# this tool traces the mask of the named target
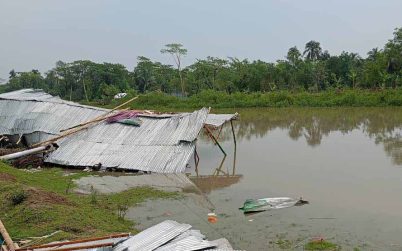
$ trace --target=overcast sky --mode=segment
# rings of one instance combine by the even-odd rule
[[[175,42],[182,43],[189,51],[185,61],[187,65],[196,59],[208,56],[245,58],[272,61],[283,58],[289,48],[296,45],[301,51],[308,40],[316,40],[332,54],[338,54],[343,50],[356,52],[363,56],[373,47],[382,47],[391,36],[394,28],[402,26],[402,0],[242,0],[146,0],[142,1],[126,0],[0,0],[0,78],[7,78],[9,70],[26,71],[34,68],[44,72],[53,67],[57,60],[69,61],[87,59],[99,62],[112,62],[125,64],[131,71],[136,63],[136,57],[142,55],[166,63],[170,63],[169,56],[159,54],[164,44]]]

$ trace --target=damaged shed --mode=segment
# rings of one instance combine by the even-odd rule
[[[140,113],[136,115],[141,122],[141,126],[135,126],[119,123],[112,123],[102,120],[80,131],[57,140],[59,148],[44,157],[46,163],[78,167],[88,167],[96,166],[104,168],[114,168],[128,170],[139,170],[148,172],[167,173],[179,173],[184,171],[186,166],[195,150],[195,142],[199,133],[208,121],[214,127],[234,118],[234,115],[224,115],[224,117],[217,115],[209,115],[209,109],[204,108],[190,113],[168,114],[158,114]],[[8,93],[0,94],[0,135],[5,135],[15,142],[21,142],[28,146],[48,140],[53,137],[61,134],[65,130],[103,115],[111,110],[82,105],[64,100],[46,93],[41,90],[24,89]]]

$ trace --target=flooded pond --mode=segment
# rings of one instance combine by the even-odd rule
[[[220,141],[228,155],[221,169],[231,176],[224,178],[209,177],[221,163],[223,153],[206,136],[200,137],[197,147],[200,158],[198,179],[193,167],[190,171],[193,181],[202,190],[216,207],[218,222],[214,225],[207,222],[208,205],[199,195],[191,194],[182,200],[148,202],[128,212],[128,216],[139,223],[139,228],[145,228],[166,219],[172,219],[191,224],[204,233],[211,239],[225,237],[231,242],[234,248],[250,250],[280,250],[280,240],[288,242],[287,248],[300,248],[307,238],[322,237],[341,246],[343,250],[353,250],[356,246],[361,250],[402,250],[402,115],[402,108],[397,108],[285,109],[252,109],[238,110],[241,116],[240,121],[234,122],[237,139],[237,158],[235,171],[233,168],[233,140],[230,125],[225,126],[220,136]],[[309,205],[269,211],[247,216],[238,210],[246,199],[253,198],[279,197],[283,196],[297,198],[301,196],[310,202]]]

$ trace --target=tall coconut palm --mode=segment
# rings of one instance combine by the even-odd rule
[[[314,61],[319,59],[322,52],[322,50],[319,42],[311,40],[305,45],[305,49],[303,53],[303,56],[308,60]]]

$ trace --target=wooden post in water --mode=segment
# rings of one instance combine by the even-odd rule
[[[230,120],[231,128],[232,128],[232,132],[234,143],[234,153],[233,164],[233,168],[232,175],[235,175],[236,164],[236,160],[237,146],[236,136],[235,133],[232,121],[234,120]]]

